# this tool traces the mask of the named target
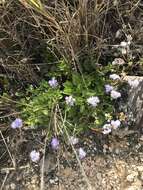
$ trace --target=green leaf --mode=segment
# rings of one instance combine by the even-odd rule
[[[72,76],[72,81],[75,86],[78,86],[82,84],[83,82],[83,81],[80,74],[76,73],[73,73]]]
[[[73,84],[71,82],[67,81],[64,83],[64,89],[63,93],[67,95],[71,95],[73,91]]]
[[[42,111],[44,115],[48,115],[48,113],[49,115],[48,110],[42,110]]]

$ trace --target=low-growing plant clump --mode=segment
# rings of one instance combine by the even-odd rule
[[[48,81],[44,80],[36,87],[30,86],[26,92],[26,96],[21,101],[20,107],[21,109],[21,115],[28,127],[42,127],[46,128],[50,130],[56,130],[60,134],[62,130],[61,126],[64,121],[69,131],[77,133],[85,131],[89,129],[101,130],[105,133],[111,132],[111,128],[115,129],[119,127],[120,123],[116,126],[116,124],[112,125],[114,120],[118,120],[119,118],[113,105],[121,98],[121,94],[118,90],[121,80],[120,76],[116,74],[107,74],[110,70],[114,70],[112,64],[110,64],[106,67],[101,66],[96,70],[89,74],[87,73],[82,73],[82,75],[72,69],[68,68],[64,62],[60,62],[57,66],[57,70],[50,73],[52,76]],[[107,132],[107,125],[109,129]]]

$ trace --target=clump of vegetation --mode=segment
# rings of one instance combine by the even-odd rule
[[[48,81],[44,80],[36,87],[30,86],[26,92],[26,96],[21,100],[20,107],[21,111],[22,109],[21,115],[28,126],[35,127],[43,127],[47,128],[52,131],[56,129],[56,132],[61,133],[61,127],[64,120],[66,126],[69,133],[72,132],[77,132],[75,133],[83,132],[90,129],[95,130],[104,131],[104,125],[108,123],[108,127],[112,128],[111,121],[119,119],[114,108],[115,101],[120,98],[122,94],[118,90],[118,85],[121,83],[120,76],[116,74],[107,74],[113,67],[111,63],[106,67],[100,67],[94,71],[90,73],[85,73],[82,75],[75,71],[69,68],[65,62],[61,61],[57,66],[56,70],[52,72],[53,76]]]

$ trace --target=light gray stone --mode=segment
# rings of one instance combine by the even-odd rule
[[[138,173],[138,172],[133,171],[132,173],[128,175],[126,179],[127,179],[128,182],[133,182],[136,177],[137,179]]]
[[[142,127],[143,129],[143,77],[131,76],[127,76],[123,79],[126,81],[133,80],[131,81],[136,80],[140,81],[139,82],[138,86],[133,88],[134,87],[130,88],[130,89],[128,93],[128,99],[127,106],[130,113],[129,114],[131,113],[134,119],[136,127],[141,129]]]

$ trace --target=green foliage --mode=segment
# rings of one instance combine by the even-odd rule
[[[93,128],[102,127],[106,119],[105,117],[105,113],[112,113],[113,109],[112,103],[110,98],[106,96],[104,91],[105,79],[99,74],[83,75],[82,77],[80,74],[74,73],[72,75],[72,80],[70,81],[66,81],[64,84],[64,88],[63,93],[66,95],[72,95],[76,100],[75,106],[68,108],[68,113],[67,117],[70,121],[74,123],[78,123],[78,127],[80,125],[86,125],[86,128],[91,127]],[[99,105],[95,108],[92,107],[87,104],[87,98],[91,97],[94,96],[98,96],[101,101]]]
[[[29,94],[29,96],[26,96],[27,97],[21,100],[22,106],[22,115],[25,120],[26,123],[30,126],[48,126],[48,124],[50,120],[51,114],[54,109],[54,108],[58,103],[62,97],[61,91],[57,88],[53,90],[54,89],[50,88],[48,82],[44,81],[42,81],[39,87],[35,88],[32,85],[27,91],[27,95]]]
[[[61,120],[61,114],[66,117],[66,121],[69,131],[74,131],[78,133],[82,131],[82,132],[90,128],[102,128],[102,127],[109,117],[112,118],[114,114],[113,103],[110,97],[105,94],[105,85],[108,81],[100,70],[94,72],[90,74],[86,73],[80,74],[77,72],[71,70],[64,61],[60,61],[55,70],[51,71],[50,75],[55,77],[58,81],[58,85],[56,88],[52,88],[47,81],[43,80],[39,85],[39,86],[35,88],[31,86],[27,89],[26,96],[21,101],[22,106],[18,107],[22,110],[22,116],[25,122],[29,126],[35,127],[37,126],[48,127],[50,122],[53,125],[55,119],[54,115],[56,115],[56,120],[60,122]],[[99,97],[100,101],[97,107],[93,107],[87,103],[87,98],[91,97],[95,96]],[[75,100],[74,106],[67,105],[65,99],[68,96],[72,96]],[[59,110],[57,112],[57,105]]]

